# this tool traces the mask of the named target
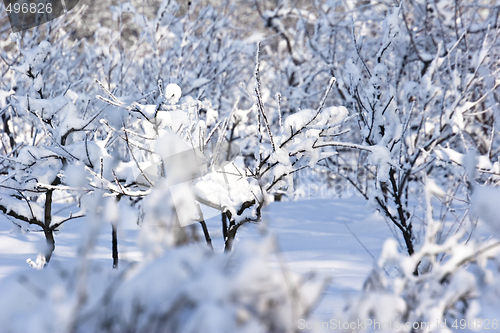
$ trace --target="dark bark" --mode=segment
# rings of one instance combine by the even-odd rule
[[[225,240],[225,247],[224,251],[229,253],[232,249],[233,244],[238,228],[244,224],[251,221],[255,222],[260,221],[261,217],[262,202],[260,202],[256,208],[256,218],[247,218],[236,223],[234,218],[229,210],[224,213],[229,221],[229,228],[227,228],[227,236]],[[255,203],[255,199],[249,202],[245,202],[239,210],[238,209],[237,215],[239,216],[243,213],[245,209],[249,208]]]
[[[53,236],[53,232],[50,230],[44,230],[45,238],[46,238],[47,248],[45,256],[46,264],[48,264],[51,258],[52,254],[55,249],[55,241]]]
[[[10,130],[9,126],[8,125],[9,115],[8,117],[6,111],[2,117],[3,122],[3,126],[4,132],[8,135],[9,139],[9,143],[11,147],[11,150],[15,148],[15,140],[13,134]]]
[[[238,227],[234,222],[231,222],[228,231],[228,235],[225,244],[224,252],[229,252],[232,250],[233,244]]]
[[[390,179],[393,190],[393,195],[396,205],[400,224],[403,226],[404,230],[402,230],[403,235],[408,252],[410,256],[414,253],[414,249],[412,241],[413,236],[412,231],[412,227],[411,222],[408,221],[408,215],[405,211],[402,204],[401,199],[400,201],[401,196],[402,188],[397,186],[395,178],[395,169],[391,167],[390,172]]]
[[[225,245],[224,252],[229,252],[232,250],[233,244],[237,231],[237,230],[241,224],[236,224],[230,212],[226,211],[225,213],[230,222],[229,227],[227,230],[227,237],[225,241]]]
[[[117,232],[116,227],[113,223],[112,225],[112,251],[113,265],[113,269],[116,269],[118,266],[119,257],[118,254],[118,247]]]
[[[50,226],[52,217],[51,213],[52,199],[53,190],[49,189],[46,193],[45,207],[44,212],[44,225],[43,227],[47,245],[47,248],[45,256],[46,262],[48,264],[51,258],[52,254],[55,249],[55,241],[53,236],[53,232]]]
[[[213,250],[213,247],[210,235],[209,234],[208,227],[207,229],[206,222],[203,220],[201,220],[200,223],[202,227],[205,238],[206,241],[208,246]]]
[[[44,224],[40,221],[33,217],[31,218],[21,215],[16,212],[12,210],[9,210],[6,206],[0,205],[0,211],[7,215],[20,220],[26,222],[30,224],[34,224],[39,226],[43,229],[44,228]]]
[[[228,235],[228,231],[227,216],[225,212],[222,212],[221,216],[222,220],[222,226],[223,238],[225,242],[226,240]]]
[[[7,207],[0,205],[0,210],[7,215],[28,223],[33,224],[40,226],[44,233],[45,238],[47,246],[45,254],[46,265],[50,262],[52,254],[55,249],[55,241],[53,232],[56,226],[51,226],[52,218],[51,207],[52,209],[52,195],[54,190],[50,189],[46,191],[46,198],[44,208],[44,218],[43,222],[38,220],[34,217],[29,218],[29,217],[21,215],[14,211],[7,208]],[[73,219],[70,218],[66,220]]]

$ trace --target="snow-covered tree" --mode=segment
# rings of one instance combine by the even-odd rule
[[[125,104],[117,97],[110,93],[110,99],[100,98],[111,104],[142,115],[142,119],[134,123],[135,142],[141,138],[141,147],[148,152],[154,152],[156,157],[144,157],[149,164],[159,163],[160,173],[172,187],[180,181],[170,179],[178,176],[178,171],[168,170],[172,154],[178,156],[189,149],[195,156],[192,162],[183,161],[179,169],[185,169],[187,165],[196,165],[195,169],[187,172],[196,175],[196,179],[180,176],[184,182],[193,179],[193,183],[185,189],[192,189],[191,204],[187,192],[183,192],[183,203],[179,203],[178,214],[186,215],[184,211],[190,211],[191,216],[186,216],[181,219],[198,220],[204,225],[204,218],[197,207],[200,203],[220,211],[226,220],[223,229],[226,250],[230,250],[238,228],[248,222],[259,222],[262,208],[274,199],[275,194],[286,191],[293,193],[293,173],[314,165],[331,154],[323,153],[320,138],[337,132],[348,112],[344,107],[325,107],[326,100],[336,80],[331,79],[316,110],[305,109],[281,119],[279,111],[277,122],[266,109],[262,93],[260,70],[259,48],[257,48],[257,63],[255,73],[255,98],[256,104],[247,110],[234,109],[227,118],[215,122],[217,118],[211,118],[215,112],[200,102],[194,102],[178,105],[158,105]],[[154,182],[147,175],[143,174],[145,182],[152,186]],[[211,240],[207,230],[204,226],[205,237],[210,246]],[[132,139],[125,133],[127,144]],[[208,110],[203,115],[199,112],[202,109]],[[137,168],[143,173],[136,158]],[[234,157],[240,153],[240,157],[233,161]],[[133,143],[133,147],[139,147],[138,143]]]
[[[463,154],[477,146],[484,162],[478,166],[485,173],[494,173],[497,160],[494,111],[497,107],[496,95],[497,81],[496,58],[494,50],[498,47],[495,9],[476,2],[465,4],[444,1],[434,4],[419,1],[394,3],[390,2],[379,3],[330,1],[295,7],[287,1],[282,1],[270,9],[262,3],[257,8],[266,28],[276,32],[277,46],[276,58],[271,50],[268,58],[275,59],[273,65],[282,75],[277,83],[285,86],[283,97],[283,113],[294,112],[300,107],[309,107],[323,77],[334,74],[339,81],[332,95],[334,103],[346,106],[352,118],[341,130],[339,140],[330,140],[321,144],[335,146],[338,153],[321,164],[349,182],[385,216],[401,236],[408,253],[413,253],[421,235],[417,220],[422,216],[423,204],[411,200],[411,193],[423,193],[422,178],[426,174],[449,194],[442,202],[447,215],[457,193],[463,199],[466,194],[463,169],[456,167],[456,153]],[[316,170],[324,173],[325,168]]]
[[[82,208],[89,218],[89,226],[79,240],[79,254],[74,260],[63,265],[55,265],[54,261],[44,269],[36,271],[28,268],[2,280],[0,287],[1,301],[0,332],[123,332],[231,332],[288,332],[292,330],[296,321],[309,314],[325,282],[320,278],[309,276],[301,276],[284,269],[275,269],[270,266],[269,260],[278,254],[274,240],[270,238],[259,242],[242,244],[230,255],[214,252],[198,244],[172,248],[162,251],[150,252],[152,241],[157,245],[156,250],[164,244],[162,238],[150,239],[144,248],[144,259],[139,262],[122,264],[117,270],[91,260],[91,254],[100,230],[119,210],[115,199],[104,196],[106,191],[98,190],[82,199]],[[144,200],[156,200],[152,194]],[[163,206],[156,204],[156,209],[160,210]]]
[[[259,109],[241,110],[237,102],[244,90],[238,83],[253,81],[255,43],[235,38],[235,30],[226,17],[211,7],[192,6],[183,14],[174,1],[163,1],[154,17],[145,16],[130,3],[111,7],[111,17],[118,27],[99,27],[90,38],[80,39],[78,28],[83,24],[77,17],[87,9],[81,6],[73,21],[62,18],[22,33],[9,35],[12,42],[4,41],[1,88],[2,136],[0,209],[17,227],[26,232],[43,231],[48,245],[32,266],[43,270],[2,282],[2,309],[11,308],[0,319],[2,331],[150,331],[252,331],[289,332],[297,319],[307,315],[323,286],[323,281],[270,268],[267,257],[277,252],[272,240],[243,246],[231,255],[217,254],[193,242],[197,239],[192,230],[179,224],[183,218],[200,221],[208,243],[210,239],[197,205],[204,202],[221,210],[230,219],[228,249],[234,240],[235,223],[258,220],[260,207],[268,202],[262,175],[248,175],[244,162],[226,163],[234,160],[230,149],[245,140],[252,141],[244,125],[245,117],[254,123]],[[86,233],[81,235],[77,260],[67,267],[49,264],[55,249],[56,235],[66,223],[85,223]],[[140,230],[137,241],[142,251],[143,261],[132,264],[125,262],[118,267],[118,231],[124,217],[123,208],[137,218]],[[95,264],[90,257],[98,231],[103,228],[112,229],[113,270]],[[172,186],[194,179],[192,191],[177,202],[171,191]],[[196,150],[194,167],[188,170],[171,156]],[[313,119],[307,119],[311,125],[326,126],[325,119],[318,116],[324,108],[324,100]],[[294,169],[290,167],[275,174],[281,179],[266,179],[277,189],[282,178]],[[142,32],[139,36],[126,36],[131,26]],[[11,319],[21,308],[25,311],[21,321]],[[223,190],[217,201],[213,195],[221,185]],[[231,137],[229,126],[235,134],[241,131],[242,138]],[[262,100],[259,96],[261,117],[265,117]],[[241,66],[249,54],[249,67]],[[210,203],[203,199],[203,194],[210,194]],[[32,282],[40,292],[31,293]],[[214,278],[220,287],[214,289]],[[262,147],[269,142],[261,139]]]
[[[425,184],[426,220],[426,227],[424,239],[420,247],[410,256],[400,252],[396,240],[390,239],[385,242],[381,255],[365,283],[363,294],[351,300],[342,314],[344,320],[351,321],[359,319],[365,322],[398,323],[398,327],[384,327],[385,332],[450,332],[454,329],[464,329],[477,330],[489,327],[497,329],[499,324],[496,314],[500,297],[498,284],[499,278],[500,242],[496,239],[483,239],[479,236],[468,235],[465,227],[442,239],[447,226],[443,221],[435,220],[432,202],[438,194],[432,181],[424,179]],[[477,206],[486,204],[483,195],[492,189],[477,188],[474,202]],[[473,224],[472,219],[465,223]]]
[[[111,8],[112,17],[117,23],[116,29],[101,27],[88,39],[75,39],[82,24],[78,19],[72,21],[58,20],[11,37],[13,44],[5,42],[6,48],[13,51],[5,54],[3,66],[2,97],[3,141],[1,210],[23,229],[42,230],[46,235],[48,247],[44,254],[48,262],[54,248],[54,233],[67,221],[82,216],[76,212],[61,211],[65,215],[55,216],[52,212],[52,202],[63,200],[70,206],[84,195],[107,184],[112,196],[121,199],[124,193],[121,188],[127,188],[127,199],[133,205],[144,193],[128,194],[138,187],[134,180],[141,171],[141,163],[149,160],[137,154],[149,154],[136,145],[144,138],[134,137],[138,142],[131,141],[134,133],[126,130],[155,131],[149,120],[152,114],[123,109],[122,105],[110,106],[105,99],[96,99],[97,94],[126,94],[128,99],[122,103],[153,103],[159,108],[163,103],[178,102],[165,95],[163,81],[183,88],[187,105],[196,104],[195,111],[206,115],[208,126],[218,118],[218,113],[224,114],[233,101],[221,93],[237,95],[239,90],[235,80],[244,80],[244,75],[236,76],[235,66],[244,58],[244,43],[230,37],[232,32],[228,20],[210,7],[194,9],[179,17],[174,15],[179,7],[174,2],[164,1],[152,19],[140,14],[130,3]],[[145,31],[139,38],[130,40],[121,37],[127,32],[125,21]],[[86,177],[98,177],[98,183],[89,182]],[[85,10],[85,6],[74,14],[77,19]],[[204,101],[197,104],[191,96]]]

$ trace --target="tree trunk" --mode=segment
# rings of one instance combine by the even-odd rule
[[[44,230],[45,237],[46,239],[47,249],[45,255],[46,264],[48,264],[51,258],[52,254],[55,249],[55,241],[53,236],[53,232],[50,230]]]
[[[228,232],[227,218],[227,214],[224,212],[223,211],[221,215],[222,219],[222,227],[223,237],[224,241],[226,241]]]
[[[202,227],[206,241],[208,246],[213,250],[213,247],[210,235],[209,234],[208,227],[207,229],[206,222],[203,220],[201,220],[200,223]]]
[[[228,234],[225,244],[225,248],[224,250],[225,252],[229,252],[232,250],[233,242],[235,238],[236,233],[238,228],[238,226],[233,223],[235,222],[231,222],[229,227]]]
[[[55,241],[53,236],[53,232],[50,227],[51,221],[51,214],[52,198],[53,190],[49,189],[46,193],[46,197],[44,213],[44,232],[46,240],[47,245],[47,249],[45,255],[46,264],[48,264],[51,258],[52,254],[55,249]]]
[[[113,223],[112,225],[112,251],[113,265],[113,269],[117,269],[118,265],[119,258],[118,255],[118,249],[117,232],[116,227]]]

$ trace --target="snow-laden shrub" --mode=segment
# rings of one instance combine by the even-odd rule
[[[298,318],[306,317],[323,289],[324,279],[311,276],[300,276],[289,271],[283,266],[271,265],[270,260],[280,260],[274,240],[269,238],[262,241],[243,243],[232,254],[216,253],[198,243],[179,246],[180,234],[165,229],[172,227],[180,229],[170,215],[161,214],[172,209],[172,203],[156,201],[165,198],[162,188],[152,188],[151,195],[145,198],[145,207],[155,211],[145,215],[148,225],[157,236],[139,243],[142,250],[142,260],[134,262],[122,262],[118,269],[113,270],[110,266],[92,258],[99,235],[111,222],[119,226],[123,219],[129,218],[120,212],[119,202],[102,190],[97,190],[82,198],[82,213],[86,215],[86,226],[79,235],[78,256],[71,262],[54,260],[47,267],[43,266],[43,258],[32,264],[39,270],[25,269],[3,279],[0,285],[0,332],[228,332],[289,332]]]
[[[448,237],[443,241],[439,234],[443,232],[444,225],[440,220],[434,220],[431,199],[435,195],[434,184],[428,182],[426,186],[426,224],[425,238],[419,249],[410,256],[400,252],[396,240],[390,239],[386,241],[379,259],[366,281],[363,292],[350,301],[342,315],[345,321],[354,321],[359,320],[371,324],[366,331],[375,331],[384,325],[383,332],[450,332],[454,329],[468,329],[472,331],[482,329],[498,329],[498,311],[500,295],[500,242],[495,239],[483,239],[478,236],[467,235],[464,228]],[[375,321],[381,325],[374,326]]]
[[[131,129],[120,129],[108,124],[113,133],[123,133],[134,162],[126,166],[139,171],[144,185],[155,185],[151,178],[157,179],[157,168],[166,180],[164,187],[183,186],[182,202],[174,200],[181,226],[187,224],[186,220],[199,221],[203,226],[205,217],[198,208],[200,204],[219,210],[227,219],[230,224],[223,226],[226,251],[230,250],[237,230],[242,224],[260,221],[262,208],[272,201],[277,193],[293,192],[293,173],[315,165],[330,154],[322,151],[324,137],[335,134],[347,115],[347,110],[342,107],[326,107],[325,103],[336,79],[331,79],[316,110],[303,110],[279,120],[277,124],[270,121],[268,111],[263,101],[259,69],[259,49],[257,49],[257,60],[255,94],[257,104],[248,110],[234,109],[228,117],[215,122],[213,109],[204,103],[187,99],[186,103],[168,105],[163,102],[167,96],[163,96],[158,105],[126,104],[127,96],[118,97],[108,91],[109,98],[99,97],[111,105],[122,108],[141,116],[131,125]],[[108,181],[105,186],[117,195],[148,196],[148,191],[127,192]],[[173,171],[174,159],[182,159],[181,155],[189,151],[194,155],[191,162],[184,161]],[[138,184],[122,173],[119,179],[123,180],[122,188],[135,188]],[[174,180],[178,174],[186,172],[196,176],[180,177],[181,181]],[[142,168],[153,165],[153,175],[149,175]],[[212,245],[208,231],[204,229],[207,244]],[[103,181],[94,173],[96,183]],[[188,166],[194,166],[193,170],[187,171]]]
[[[84,259],[62,265],[55,261],[43,270],[21,272],[3,280],[0,286],[0,332],[229,332],[291,332],[297,319],[306,316],[322,289],[321,280],[298,276],[288,271],[270,268],[268,260],[275,250],[273,241],[268,239],[263,242],[243,244],[230,255],[218,254],[196,245],[192,245],[174,249],[154,259],[132,264],[125,264],[118,270],[110,270],[108,265],[104,266],[89,262]]]
[[[186,219],[201,223],[207,243],[212,244],[198,204],[203,203],[222,212],[228,219],[226,248],[231,249],[238,225],[260,219],[260,211],[276,191],[287,190],[285,179],[299,168],[314,164],[322,157],[314,146],[322,134],[333,132],[345,115],[345,108],[325,108],[326,98],[335,81],[325,82],[325,96],[316,109],[282,121],[290,130],[268,123],[260,88],[256,90],[258,105],[242,111],[237,103],[254,64],[254,44],[236,38],[227,18],[210,7],[192,9],[180,16],[175,1],[163,1],[154,18],[143,16],[130,4],[112,7],[112,18],[120,23],[117,30],[100,25],[90,39],[82,40],[75,29],[82,24],[76,15],[73,22],[61,18],[21,34],[10,35],[17,51],[11,50],[2,64],[2,112],[3,119],[0,200],[0,209],[25,231],[43,231],[48,245],[36,261],[28,260],[32,267],[44,270],[28,272],[2,280],[0,330],[25,332],[149,331],[224,332],[244,331],[289,332],[296,320],[307,315],[323,283],[268,267],[268,255],[275,251],[272,241],[244,246],[231,255],[215,254],[204,246],[193,244],[192,228],[184,227]],[[64,223],[85,223],[89,233],[83,234],[78,259],[72,264],[49,263],[56,246],[56,234]],[[127,205],[127,219],[137,218],[139,229],[137,242],[143,252],[143,261],[118,265],[118,244],[123,205]],[[112,224],[113,271],[90,259],[98,229]],[[127,24],[136,25],[141,33],[137,39],[122,39]],[[248,50],[252,52],[250,66],[241,66]],[[194,159],[183,161],[185,151],[194,152]],[[242,157],[238,157],[230,149],[242,146]],[[66,203],[66,210],[54,209],[55,203]],[[184,185],[176,198],[171,188]]]
[[[82,216],[76,206],[69,212],[53,214],[52,205],[63,201],[77,203],[84,195],[104,186],[115,196],[127,201],[137,209],[138,201],[149,192],[132,193],[144,184],[136,184],[137,178],[147,166],[158,162],[140,144],[146,139],[136,135],[154,133],[155,138],[160,137],[154,127],[163,126],[193,125],[202,117],[196,139],[200,139],[201,130],[206,137],[224,115],[228,115],[240,93],[239,82],[252,77],[245,74],[245,66],[240,66],[248,51],[253,52],[254,46],[236,38],[227,17],[210,7],[193,6],[180,16],[175,1],[163,1],[154,16],[144,16],[130,4],[111,7],[113,25],[97,26],[92,35],[84,39],[79,30],[86,26],[82,18],[86,9],[85,5],[65,16],[20,34],[8,34],[3,31],[2,45],[4,60],[0,65],[3,80],[0,86],[0,102],[3,130],[0,135],[2,144],[0,203],[0,210],[11,217],[20,228],[45,232],[48,247],[44,254],[48,263],[55,246],[54,232],[64,223]],[[96,98],[97,94],[127,96],[119,103],[149,105],[148,110],[126,110],[122,104],[109,106],[103,99]],[[156,111],[163,105],[179,104],[170,108],[172,112],[155,118]],[[181,130],[180,136],[192,135],[190,128]],[[135,31],[141,33],[137,36],[125,36]]]
[[[369,201],[371,206],[384,215],[410,256],[414,253],[423,239],[424,202],[418,198],[423,193],[422,178],[431,178],[439,195],[440,220],[458,222],[463,218],[453,213],[457,210],[468,211],[467,189],[461,159],[468,151],[477,147],[482,161],[477,167],[481,172],[481,181],[497,182],[498,172],[498,138],[495,131],[495,114],[498,108],[496,92],[498,85],[498,31],[495,26],[496,10],[484,6],[478,1],[457,4],[451,1],[439,1],[439,4],[422,1],[392,3],[383,1],[375,4],[328,2],[298,9],[281,2],[275,9],[262,12],[262,17],[269,27],[279,32],[282,40],[291,46],[280,55],[293,63],[293,76],[300,83],[291,85],[302,106],[309,103],[308,93],[313,93],[318,79],[335,71],[338,82],[335,96],[347,108],[352,121],[345,124],[340,136],[325,141],[323,145],[335,147],[338,153],[318,164],[344,179]],[[300,53],[308,61],[301,61]]]

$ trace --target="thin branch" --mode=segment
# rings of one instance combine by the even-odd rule
[[[66,222],[70,220],[81,218],[86,216],[84,215],[78,215],[76,216],[71,216],[67,218],[60,222],[54,224],[49,228],[53,231],[56,231],[58,227],[65,223]]]
[[[289,142],[299,133],[312,123],[323,109],[326,102],[327,98],[333,87],[336,81],[336,77],[332,77],[330,80],[328,87],[322,99],[314,117],[305,124],[297,131],[296,132],[291,134],[291,136],[282,143],[279,148],[283,147]]]
[[[140,166],[129,144],[128,135],[127,136],[127,131],[125,131],[125,139],[127,146],[128,149],[136,165],[140,172],[143,176],[146,181],[147,181],[153,188],[154,184],[144,172]]]
[[[261,93],[261,84],[259,72],[260,70],[260,58],[259,60],[260,52],[260,41],[257,45],[256,58],[256,66],[255,73],[256,83],[255,92],[257,97],[258,107],[259,110],[263,117],[266,127],[273,149],[273,151],[277,151],[275,146],[273,137],[267,116],[265,112],[262,98]]]

